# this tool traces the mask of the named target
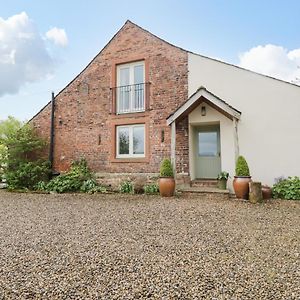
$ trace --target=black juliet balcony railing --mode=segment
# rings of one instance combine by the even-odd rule
[[[121,86],[112,88],[113,103],[113,107],[114,113],[119,114],[129,113],[140,112],[147,110],[148,106],[149,94],[149,83],[139,83],[137,84]]]

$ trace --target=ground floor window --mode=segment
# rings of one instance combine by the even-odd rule
[[[117,134],[116,133],[117,142],[116,140],[117,150],[117,158],[140,157],[145,157],[145,124],[135,124],[133,125],[127,125],[117,126],[116,130]]]

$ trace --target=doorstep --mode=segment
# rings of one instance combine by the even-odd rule
[[[213,187],[184,187],[179,189],[176,191],[183,195],[194,196],[198,195],[205,196],[209,198],[228,199],[230,198],[230,194],[229,190],[223,190]]]

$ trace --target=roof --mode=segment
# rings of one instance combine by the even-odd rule
[[[240,119],[241,112],[235,108],[231,106],[225,101],[220,98],[209,91],[205,87],[201,87],[188,98],[186,102],[185,102],[172,113],[167,119],[167,124],[169,125],[175,121],[182,118],[188,114],[193,110],[200,104],[204,102],[210,105],[222,113],[226,116],[231,119]]]
[[[59,95],[78,78],[94,61],[112,41],[122,30],[127,24],[130,24],[135,26],[146,33],[151,35],[163,42],[166,43],[171,46],[186,52],[211,60],[230,66],[249,72],[268,78],[279,81],[283,83],[289,84],[296,87],[300,87],[299,85],[279,79],[249,70],[223,61],[206,56],[199,54],[193,52],[177,46],[159,37],[147,30],[141,27],[133,22],[129,20],[127,20],[124,24],[115,34],[109,41],[95,56],[80,73],[76,76],[61,90],[58,93],[55,97]],[[45,106],[28,121],[29,122],[33,119],[47,107],[51,101],[49,101]]]

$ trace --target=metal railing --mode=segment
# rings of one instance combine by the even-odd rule
[[[145,111],[146,107],[147,83],[139,83],[137,84],[129,85],[112,88],[113,95],[115,100],[115,112],[118,114]]]

